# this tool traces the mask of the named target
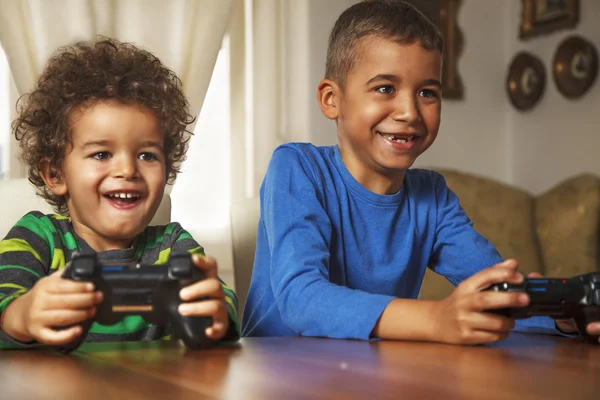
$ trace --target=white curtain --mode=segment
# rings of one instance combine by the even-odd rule
[[[237,201],[258,196],[258,190],[261,184],[273,151],[279,145],[292,140],[305,141],[308,129],[307,108],[310,100],[314,100],[314,92],[308,81],[309,62],[308,45],[308,10],[311,2],[307,0],[246,0],[247,9],[245,37],[246,51],[246,104],[245,132],[233,131],[233,170],[246,172],[234,177],[233,201]],[[236,143],[245,143],[245,146],[235,146]]]
[[[248,48],[248,107],[246,121],[247,130],[245,138],[246,146],[233,149],[235,156],[234,170],[244,171],[245,198],[256,197],[273,151],[278,145],[288,142],[311,142],[321,145],[332,144],[328,134],[336,141],[334,124],[321,115],[316,98],[317,83],[323,78],[328,35],[336,19],[343,10],[358,0],[245,0],[252,5],[248,9],[246,44]],[[240,199],[239,193],[234,199]],[[233,179],[241,180],[239,176]]]
[[[49,57],[61,46],[83,40],[93,40],[99,35],[113,37],[121,41],[133,42],[158,56],[182,80],[184,91],[190,103],[192,114],[197,115],[201,108],[213,69],[232,10],[235,0],[10,0],[0,0],[0,41],[7,56],[13,77],[20,94],[29,92],[34,86]]]
[[[256,197],[273,150],[277,145],[287,141],[284,134],[286,125],[292,120],[284,117],[295,104],[287,102],[290,97],[296,99],[299,93],[287,94],[291,77],[287,71],[284,49],[288,45],[294,47],[303,44],[298,41],[289,43],[287,31],[293,24],[286,23],[294,20],[288,1],[305,7],[305,0],[235,0],[235,8],[220,57],[209,87],[205,105],[200,115],[183,170],[172,190],[173,219],[180,221],[205,248],[207,252],[218,259],[220,276],[232,285],[234,269],[232,255],[231,224],[244,222],[230,220],[230,205]],[[302,64],[293,66],[302,68]]]

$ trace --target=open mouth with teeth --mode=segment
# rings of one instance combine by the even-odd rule
[[[103,196],[113,203],[120,206],[126,206],[134,204],[140,200],[141,196],[137,193],[123,192],[119,193],[115,192],[113,193],[106,194]]]
[[[389,134],[380,132],[376,132],[384,138],[391,141],[399,143],[408,143],[413,141],[416,137],[416,135],[409,136],[407,135],[401,135]]]

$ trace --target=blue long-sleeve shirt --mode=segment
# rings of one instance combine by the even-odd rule
[[[261,209],[253,274],[242,322],[243,336],[320,336],[334,338],[368,339],[384,309],[393,298],[417,298],[427,266],[446,277],[455,285],[479,271],[503,260],[491,243],[472,228],[472,223],[460,206],[457,198],[448,188],[443,177],[437,172],[419,169],[407,170],[401,190],[394,195],[380,195],[367,190],[353,178],[343,163],[337,146],[317,147],[309,144],[291,143],[279,147],[274,152],[260,191]],[[553,319],[537,317],[518,322],[518,330],[540,332],[555,332]]]

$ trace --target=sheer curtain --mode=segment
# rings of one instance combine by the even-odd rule
[[[193,114],[199,114],[228,22],[233,9],[234,0],[129,0],[125,1],[103,0],[0,0],[0,40],[7,57],[18,92],[25,93],[32,89],[47,60],[58,47],[80,40],[93,40],[98,35],[113,37],[119,40],[133,42],[147,49],[155,54],[180,77]]]
[[[9,87],[10,83],[10,73],[3,49],[0,45],[0,179],[4,179],[5,175],[10,167],[8,146],[10,146],[10,136],[9,132],[10,128],[9,124],[10,118],[10,112],[11,106],[9,105],[10,99],[10,91]]]
[[[205,249],[206,253],[218,259],[220,277],[233,287],[234,278],[229,211],[230,205],[236,196],[237,178],[240,174],[235,168],[238,155],[244,158],[245,150],[244,133],[246,129],[245,121],[246,117],[246,76],[245,13],[244,0],[235,0],[233,12],[214,68],[204,103],[196,124],[182,172],[178,177],[171,193],[172,201],[172,219],[181,223]],[[233,151],[236,147],[240,152]]]
[[[305,80],[307,60],[296,55],[305,53],[307,34],[290,34],[306,27],[306,0],[235,0],[235,9],[214,71],[204,107],[201,111],[184,168],[172,190],[173,218],[180,221],[205,248],[207,252],[218,259],[220,274],[228,283],[232,283],[233,270],[230,209],[231,204],[256,197],[273,150],[276,146],[289,140],[287,132],[303,131],[306,120],[303,106],[312,92]]]
[[[280,144],[291,141],[306,141],[308,137],[308,107],[314,99],[314,91],[309,82],[309,64],[311,60],[309,46],[309,8],[313,0],[245,0],[244,39],[245,52],[244,91],[240,92],[239,86],[233,88],[232,97],[245,100],[233,104],[233,124],[241,125],[236,119],[243,117],[243,125],[232,131],[232,170],[236,171],[232,179],[232,191],[233,201],[256,197],[273,151]]]

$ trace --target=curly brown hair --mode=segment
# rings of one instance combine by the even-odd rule
[[[71,119],[74,112],[100,101],[115,101],[125,104],[134,104],[146,107],[153,112],[164,132],[164,149],[166,162],[167,182],[174,182],[185,158],[191,133],[185,128],[196,119],[189,113],[189,104],[182,90],[182,83],[175,73],[163,65],[156,56],[129,43],[123,43],[111,38],[100,37],[96,42],[80,42],[70,46],[61,47],[49,61],[33,92],[22,96],[17,103],[18,117],[12,122],[12,130],[21,147],[21,159],[28,167],[28,180],[36,186],[38,195],[42,197],[60,214],[68,215],[66,200],[63,196],[54,195],[46,186],[40,172],[43,163],[48,163],[51,169],[58,171],[71,145]]]

